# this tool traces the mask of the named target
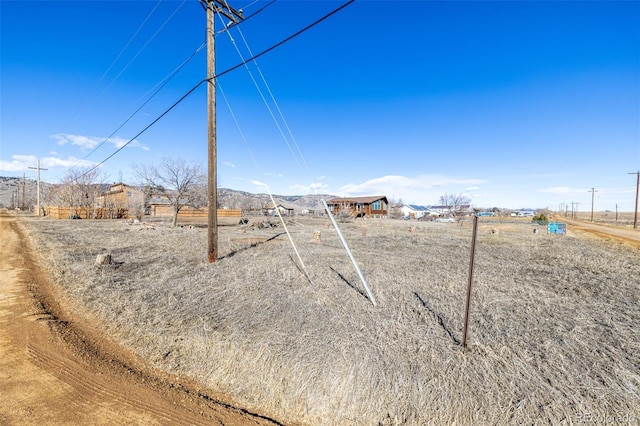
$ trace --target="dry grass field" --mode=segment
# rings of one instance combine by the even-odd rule
[[[616,211],[607,211],[601,212],[594,212],[593,218],[594,222],[607,225],[620,227],[633,228],[634,216],[634,212],[619,212],[616,217]],[[591,217],[591,212],[579,212],[574,215],[577,220],[590,221]],[[571,212],[569,212],[567,216],[571,219]],[[562,215],[558,215],[558,220],[561,220]]]
[[[32,219],[22,221],[54,282],[102,322],[108,333],[162,370],[193,377],[211,389],[228,394],[242,406],[268,414],[288,424],[328,425],[525,424],[639,423],[640,414],[640,250],[615,243],[546,234],[543,226],[536,236],[529,221],[481,223],[479,230],[468,351],[461,348],[465,296],[471,237],[471,222],[460,224],[370,220],[340,225],[379,306],[372,306],[334,230],[322,219],[289,222],[289,229],[312,279],[310,283],[296,265],[295,255],[282,228],[220,227],[220,261],[215,264],[206,264],[206,230],[200,227],[171,228],[158,222],[152,227],[118,221],[55,221]],[[109,252],[113,255],[114,265],[95,266],[96,255]],[[322,233],[320,242],[312,238],[314,231]]]

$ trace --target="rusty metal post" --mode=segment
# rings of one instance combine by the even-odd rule
[[[469,269],[468,278],[468,282],[466,298],[465,318],[462,344],[463,346],[463,351],[466,351],[470,312],[470,306],[472,286],[476,241],[477,232],[478,216],[474,215],[472,236],[471,251]]]

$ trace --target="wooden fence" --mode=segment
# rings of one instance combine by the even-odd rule
[[[178,213],[178,218],[208,218],[208,209],[204,208],[196,209],[185,205]],[[151,215],[156,216],[173,217],[173,207],[170,205],[152,205],[151,209]],[[243,212],[239,209],[218,209],[217,214],[218,218],[241,218]]]
[[[117,219],[128,218],[127,208],[114,209],[112,208],[98,208],[96,209],[84,207],[72,207],[48,206],[44,208],[46,216],[55,219]],[[178,219],[206,219],[208,216],[208,209],[196,209],[185,207],[178,213]],[[218,219],[222,219],[226,222],[238,221],[242,216],[242,211],[238,209],[218,209],[217,212]],[[174,214],[170,205],[168,209],[154,209],[153,216],[165,216],[170,217]]]
[[[44,208],[45,216],[55,219],[115,219],[128,218],[128,213],[126,208],[101,208],[79,207],[45,206]]]

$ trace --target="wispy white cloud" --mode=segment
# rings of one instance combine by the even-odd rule
[[[59,146],[68,144],[75,145],[80,147],[84,149],[91,149],[98,145],[102,141],[98,138],[71,134],[58,133],[58,134],[51,135],[51,138],[55,140]]]
[[[487,182],[483,179],[479,179],[459,178],[450,176],[438,175],[421,175],[413,177],[394,175],[389,175],[376,178],[360,183],[350,183],[340,188],[340,195],[345,196],[372,195],[386,195],[389,197],[402,199],[402,201],[420,203],[432,203],[437,202],[438,197],[446,193],[453,193],[468,192],[470,186],[476,186]]]
[[[63,168],[76,167],[80,168],[93,167],[99,163],[84,159],[80,159],[73,157],[69,157],[65,159],[53,157],[47,157],[42,159],[41,160],[41,166],[48,168]]]
[[[321,182],[314,182],[308,185],[299,184],[295,184],[289,188],[296,190],[298,193],[305,194],[317,194],[322,193],[327,191],[328,185]]]
[[[82,159],[78,159],[74,157],[69,157],[65,159],[57,156],[40,158],[40,166],[47,169],[75,167],[93,167],[98,163]],[[11,161],[0,160],[0,171],[13,172],[25,171],[29,170],[29,167],[35,167],[37,163],[38,157],[31,155],[13,155]]]
[[[29,166],[33,166],[31,165],[36,163],[25,163],[24,159],[19,157],[26,157],[24,156],[19,156],[13,155],[11,161],[4,160],[0,160],[0,171],[11,172],[16,172],[20,171],[27,170]]]
[[[104,142],[110,144],[118,149],[123,147],[128,144],[129,147],[137,147],[149,152],[149,147],[136,140],[132,140],[119,137],[113,137],[109,138],[63,133],[59,133],[50,136],[61,146],[69,144],[72,145],[77,146],[84,150],[92,149],[98,146],[99,144]]]
[[[265,183],[256,180],[252,180],[249,182],[254,185],[263,189],[266,188],[268,189],[268,185]]]
[[[228,161],[224,161],[223,164],[224,165],[231,168],[235,168],[237,166],[233,163]]]
[[[285,176],[284,174],[279,173],[275,173],[267,172],[269,173],[265,173],[264,176],[269,177],[276,177],[281,178]]]
[[[481,179],[465,179],[436,175],[422,175],[414,177],[410,177],[394,175],[390,175],[369,180],[361,183],[355,184],[351,183],[343,186],[340,191],[349,195],[368,194],[383,192],[393,192],[400,191],[404,189],[417,190],[421,189],[426,190],[448,186],[452,188],[449,192],[455,192],[461,186],[471,185],[484,183],[485,181]]]
[[[560,195],[564,195],[580,193],[583,193],[587,190],[584,188],[574,188],[566,186],[557,186],[555,187],[551,187],[539,189],[537,192],[553,194]]]

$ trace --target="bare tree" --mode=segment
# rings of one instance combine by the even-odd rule
[[[446,207],[453,215],[460,213],[464,207],[471,205],[471,198],[463,194],[448,194],[446,193],[440,197],[439,202],[441,205]]]
[[[400,198],[396,200],[394,199],[390,199],[389,202],[389,210],[388,214],[389,218],[396,219],[398,219],[402,217],[402,208],[404,205],[402,198]]]
[[[82,168],[78,169],[71,169],[61,180],[60,184],[50,190],[46,197],[48,204],[76,208],[75,214],[78,214],[78,209],[86,209],[88,217],[95,218],[96,210],[97,206],[96,202],[103,189],[103,185],[104,177],[98,169]]]
[[[159,165],[133,165],[133,170],[143,186],[148,187],[152,192],[165,196],[173,207],[173,226],[176,226],[178,214],[183,207],[187,205],[198,207],[206,204],[206,184],[206,176],[202,169],[201,165],[195,162],[189,162],[182,158],[175,158],[163,157]]]
[[[136,191],[132,191],[132,196],[127,198],[126,206],[128,218],[134,217],[140,220],[144,217],[145,203],[145,198],[144,193]]]

